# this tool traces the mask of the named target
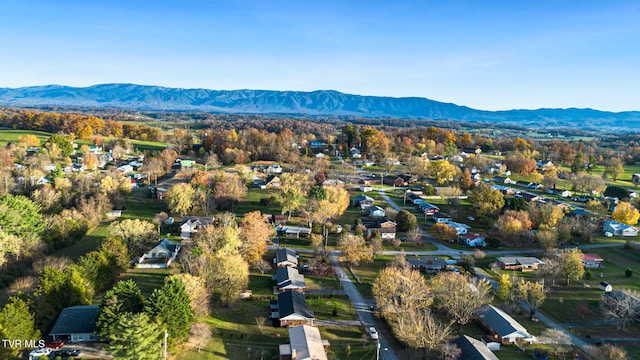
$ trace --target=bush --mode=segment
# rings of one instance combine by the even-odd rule
[[[626,271],[625,269],[625,276],[627,277],[631,277],[633,274],[632,269],[630,267],[627,267]]]
[[[592,271],[590,270],[586,270],[584,274],[584,278],[588,280],[590,280],[592,277]]]
[[[271,196],[269,197],[264,197],[259,200],[259,204],[262,206],[273,206],[276,202],[276,198],[275,196]]]

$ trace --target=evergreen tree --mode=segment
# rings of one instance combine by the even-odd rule
[[[176,277],[170,277],[165,280],[164,286],[160,289],[155,289],[145,304],[145,311],[152,319],[159,320],[169,332],[169,339],[172,346],[180,342],[185,342],[188,336],[191,324],[194,320],[194,313],[190,303],[190,299],[184,285],[180,279]]]
[[[134,280],[119,281],[111,290],[108,290],[102,300],[96,323],[96,327],[99,334],[105,338],[109,338],[115,330],[115,325],[122,314],[127,313],[135,314],[143,311],[144,307],[144,300],[141,292]]]
[[[107,338],[110,344],[105,348],[114,356],[114,360],[156,360],[161,358],[162,354],[162,332],[156,323],[150,320],[148,315],[144,313],[136,313],[124,312],[117,316],[113,325],[113,330]]]
[[[396,218],[397,226],[397,230],[401,232],[405,232],[410,231],[416,229],[417,225],[417,219],[415,215],[406,210],[402,210],[398,212]]]

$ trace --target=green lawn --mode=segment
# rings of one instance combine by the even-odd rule
[[[392,256],[376,256],[376,259],[370,263],[362,263],[357,267],[353,268],[353,270],[360,279],[360,284],[352,277],[354,284],[364,298],[373,298],[371,287],[381,269],[385,267],[389,260],[395,258]],[[347,271],[350,277],[352,275]]]
[[[103,239],[109,235],[107,231],[108,223],[103,222],[97,227],[75,243],[67,247],[58,250],[53,254],[56,256],[65,256],[70,258],[74,261],[86,254],[99,248]]]
[[[314,313],[316,319],[329,320],[357,320],[358,318],[355,310],[349,300],[343,296],[334,296],[329,298],[325,297],[314,299],[312,295],[307,295],[307,302],[308,306]],[[336,311],[336,316],[333,315],[334,308]]]
[[[277,201],[273,205],[265,206],[260,204],[260,199],[264,198],[268,198],[272,196],[277,199],[279,194],[278,190],[268,189],[263,190],[255,187],[250,187],[247,192],[247,197],[239,202],[234,211],[238,217],[242,217],[245,214],[257,210],[264,214],[281,214],[281,207]]]
[[[14,143],[20,141],[20,138],[24,137],[27,135],[33,135],[37,137],[42,145],[47,141],[52,134],[47,132],[30,130],[0,130],[0,146],[5,147],[9,142]]]
[[[163,286],[165,277],[175,272],[171,269],[143,269],[135,268],[129,270],[121,275],[121,280],[125,280],[132,279],[139,287],[146,298],[152,293],[154,289],[159,288]]]

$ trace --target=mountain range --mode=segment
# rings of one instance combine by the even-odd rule
[[[418,119],[457,121],[473,123],[507,123],[539,128],[553,128],[564,127],[586,129],[614,129],[632,131],[640,131],[640,111],[616,112],[601,111],[587,108],[487,111],[474,109],[464,106],[417,97],[405,97],[401,98],[353,95],[330,90],[321,90],[309,92],[294,91],[185,89],[131,84],[103,84],[87,87],[75,87],[52,85],[15,88],[0,88],[0,106],[25,107],[55,106],[89,108],[113,108],[150,111],[181,111],[219,113],[272,114],[290,115],[379,118]]]

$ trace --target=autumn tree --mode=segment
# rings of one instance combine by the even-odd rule
[[[621,201],[616,205],[615,209],[612,214],[613,221],[614,220],[624,224],[633,225],[637,224],[640,217],[640,212],[628,202]]]
[[[491,301],[491,285],[487,280],[483,279],[471,278],[450,272],[442,272],[431,279],[431,287],[435,300],[435,306],[446,311],[451,316],[457,321],[459,331],[461,326],[471,321],[475,310]]]
[[[190,300],[190,304],[196,317],[205,316],[209,315],[210,295],[206,287],[206,283],[204,278],[187,273],[178,273],[180,274],[171,275],[170,278],[174,277],[179,279],[183,284]]]
[[[500,191],[492,188],[486,184],[482,183],[470,191],[469,200],[475,208],[478,216],[485,217],[495,216],[504,205],[504,197]]]
[[[626,326],[640,316],[640,292],[626,289],[624,290],[615,290],[602,297],[600,305],[605,317],[615,320],[620,330],[624,330]]]
[[[274,230],[273,226],[267,221],[260,211],[255,211],[245,214],[240,225],[240,232],[239,236],[242,243],[240,250],[241,254],[247,263],[251,266],[262,260],[263,257],[267,250],[267,243],[273,234]]]
[[[442,242],[445,240],[453,239],[456,238],[457,234],[456,230],[448,224],[442,223],[436,223],[429,229],[429,233],[435,237]]]
[[[198,248],[204,252],[205,254],[217,257],[223,257],[238,254],[243,245],[240,236],[240,229],[234,226],[215,225],[217,226],[209,226],[195,233],[193,239]]]
[[[537,202],[531,202],[528,206],[529,219],[532,221],[537,228],[551,228],[556,227],[558,223],[564,216],[563,210],[559,206],[555,206],[550,204],[545,204]]]
[[[300,207],[304,203],[306,190],[308,181],[305,175],[296,173],[286,173],[281,176],[281,182],[280,203],[282,207],[282,214],[287,213],[288,219],[291,217],[291,213]]]
[[[192,209],[194,205],[194,201],[195,191],[191,185],[184,183],[179,183],[174,185],[167,191],[166,196],[167,205],[172,213],[176,213],[181,216],[189,214]]]
[[[497,294],[500,299],[506,301],[512,300],[511,298],[512,294],[513,284],[508,274],[500,274],[498,281],[498,287]]]
[[[436,184],[442,186],[451,183],[456,177],[460,171],[457,167],[453,165],[446,160],[435,160],[430,162],[428,168],[428,172],[433,179],[434,177]]]
[[[210,270],[207,276],[207,283],[213,295],[223,304],[227,306],[236,301],[241,291],[247,288],[249,277],[249,266],[240,255],[232,255],[219,258],[210,264]]]
[[[238,174],[231,174],[221,171],[216,171],[211,177],[211,183],[212,195],[216,202],[216,208],[224,210],[233,210],[238,202],[246,196],[248,190],[245,183]]]
[[[350,234],[345,234],[338,239],[338,246],[347,263],[351,266],[358,266],[362,262],[371,262],[374,255],[373,248],[365,243],[365,239],[361,236]]]
[[[628,353],[623,347],[612,344],[606,343],[599,346],[593,345],[587,345],[584,349],[586,353],[594,359],[603,360],[628,360]]]
[[[529,219],[528,213],[524,211],[507,210],[505,213],[500,216],[496,222],[496,226],[499,232],[501,233],[505,240],[513,238],[524,239],[526,234],[532,228],[532,223]]]
[[[624,167],[622,162],[623,161],[618,158],[611,158],[607,163],[605,169],[605,174],[606,174],[615,182],[618,178],[624,174]]]
[[[542,283],[538,282],[534,282],[521,279],[516,286],[517,290],[518,298],[524,301],[529,307],[529,317],[533,322],[533,318],[539,307],[544,301],[546,297],[545,291]]]
[[[582,262],[584,255],[580,249],[575,248],[564,251],[560,259],[562,267],[562,274],[566,281],[568,286],[570,280],[577,280],[581,278],[584,274],[584,266]]]
[[[434,350],[443,343],[452,333],[452,322],[447,325],[442,324],[431,312],[430,308],[406,308],[402,315],[398,317],[396,321],[391,324],[392,331],[397,339],[405,343],[411,347],[422,350],[422,358],[427,360],[427,353]]]
[[[108,228],[108,232],[113,236],[122,238],[126,244],[130,254],[142,254],[157,238],[156,227],[154,224],[147,221],[136,219],[125,219],[121,221],[111,223]]]
[[[372,289],[373,295],[375,299],[377,308],[380,312],[388,321],[392,322],[403,316],[405,310],[410,309],[425,309],[429,308],[433,301],[423,275],[418,271],[413,269],[409,266],[401,266],[402,262],[398,262],[399,266],[388,266],[381,270],[373,284]]]
[[[535,234],[535,239],[543,248],[547,250],[552,249],[557,247],[558,243],[558,235],[556,231],[550,230],[538,230]]]

